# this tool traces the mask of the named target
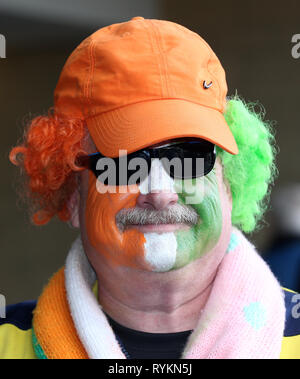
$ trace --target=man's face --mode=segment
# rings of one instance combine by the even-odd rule
[[[164,272],[182,267],[197,259],[205,256],[213,250],[222,250],[220,245],[228,243],[230,231],[230,221],[231,203],[223,180],[221,163],[217,160],[213,170],[205,176],[190,180],[184,180],[172,179],[167,173],[159,160],[153,160],[148,178],[137,185],[133,185],[122,193],[98,193],[97,188],[97,178],[90,172],[83,176],[83,190],[85,201],[81,205],[81,220],[88,242],[96,255],[98,254],[110,264],[149,271]]]

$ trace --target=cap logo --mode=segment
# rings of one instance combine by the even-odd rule
[[[206,81],[204,81],[203,84],[204,89],[207,89],[211,87],[212,85],[212,80],[208,85]]]

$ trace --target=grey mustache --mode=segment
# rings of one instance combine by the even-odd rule
[[[118,212],[116,216],[116,223],[119,229],[123,230],[129,225],[143,225],[152,224],[156,225],[163,224],[183,224],[194,225],[198,223],[199,217],[196,211],[191,207],[187,205],[175,204],[168,208],[163,210],[159,210],[147,209],[136,207],[135,208],[123,209]]]

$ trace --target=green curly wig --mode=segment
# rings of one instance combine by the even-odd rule
[[[257,103],[247,103],[237,95],[228,98],[226,110],[224,114],[226,120],[234,136],[239,149],[238,155],[232,155],[226,152],[222,148],[217,148],[217,155],[221,158],[224,169],[224,175],[229,184],[231,189],[233,206],[232,211],[232,224],[236,226],[245,232],[250,233],[258,226],[258,222],[261,218],[267,207],[270,190],[270,184],[272,184],[277,174],[276,166],[274,162],[276,153],[275,142],[271,122],[264,120],[265,112],[262,106]],[[259,110],[254,109],[259,105]]]

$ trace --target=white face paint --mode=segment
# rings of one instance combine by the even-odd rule
[[[154,267],[153,271],[159,272],[163,272],[168,271],[174,266],[176,259],[177,245],[177,241],[174,232],[169,232],[167,233],[144,233],[146,241],[144,246],[145,248],[145,260],[149,263]]]
[[[174,265],[176,260],[177,242],[175,235],[172,231],[167,233],[143,233],[146,240],[144,247],[145,247],[145,260],[153,267],[153,271],[162,272],[170,270]],[[140,193],[145,195],[151,192],[155,192],[162,191],[175,193],[174,184],[174,180],[168,175],[159,159],[153,159],[149,176],[144,181],[140,183],[139,188]]]
[[[163,191],[164,192],[170,192],[175,193],[174,184],[174,180],[168,175],[159,159],[153,159],[151,165],[151,169],[149,174],[144,181],[140,183],[139,187],[140,193],[144,195],[153,192]]]

